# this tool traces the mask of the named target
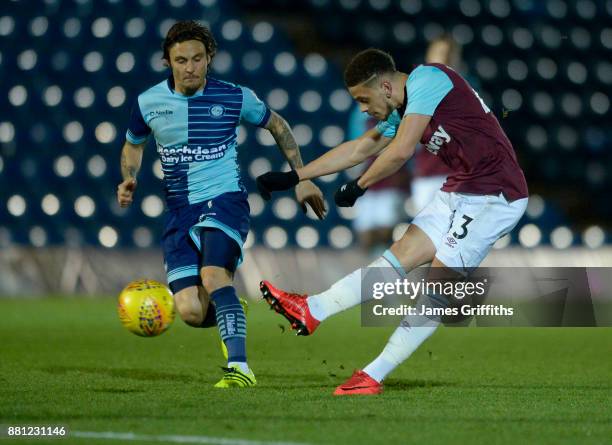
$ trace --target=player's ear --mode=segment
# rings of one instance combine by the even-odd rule
[[[211,58],[210,54],[207,53],[206,56],[207,61],[207,65],[208,67],[211,63],[212,57]]]
[[[165,58],[162,58],[163,65],[168,68],[171,68],[171,64],[169,60]]]
[[[385,95],[387,98],[391,98],[392,92],[392,84],[390,80],[386,79],[382,81],[381,86]]]

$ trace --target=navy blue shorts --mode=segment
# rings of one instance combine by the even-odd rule
[[[175,293],[186,287],[201,284],[199,271],[201,263],[202,252],[200,233],[207,228],[221,230],[230,239],[236,242],[240,248],[241,254],[237,264],[242,263],[242,249],[249,230],[250,221],[249,214],[250,210],[247,199],[247,193],[242,191],[225,193],[213,199],[167,211],[162,243],[167,280],[171,289]]]

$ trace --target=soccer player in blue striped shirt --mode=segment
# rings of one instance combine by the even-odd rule
[[[117,190],[118,203],[125,208],[132,203],[147,136],[153,134],[163,170],[167,210],[162,241],[168,282],[174,294],[177,309],[182,319],[190,326],[199,327],[217,326],[228,353],[228,364],[223,377],[215,386],[224,388],[252,386],[256,384],[255,376],[247,365],[245,313],[233,286],[233,276],[242,259],[242,247],[249,229],[249,208],[246,191],[241,181],[236,152],[238,127],[241,121],[268,129],[294,170],[303,166],[299,150],[289,126],[283,118],[271,110],[248,88],[208,77],[208,69],[216,51],[216,43],[209,29],[194,21],[181,21],[172,26],[163,42],[164,60],[171,70],[171,76],[140,94],[134,105],[121,156],[122,181]],[[307,202],[322,219],[325,212],[321,191],[311,182],[305,182],[296,190],[296,197],[302,206]]]

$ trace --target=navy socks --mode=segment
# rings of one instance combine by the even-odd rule
[[[243,308],[237,296],[233,286],[227,286],[216,290],[210,294],[210,298],[214,302],[216,311],[216,321],[219,328],[220,335],[226,346],[228,351],[228,362],[246,362],[246,319]],[[205,321],[209,318],[208,313],[211,313],[210,306]]]

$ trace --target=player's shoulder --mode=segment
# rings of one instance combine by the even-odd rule
[[[241,93],[243,88],[241,85],[231,82],[211,77],[207,77],[207,91],[220,91],[228,93]]]
[[[165,79],[150,87],[142,92],[138,95],[139,100],[144,100],[154,98],[159,98],[165,96],[171,95],[172,93],[168,84],[168,79]]]
[[[421,64],[412,70],[409,75],[408,80],[415,80],[420,79],[426,81],[433,79],[444,78],[449,78],[449,73],[452,69],[443,64],[433,63],[428,63],[426,64]]]
[[[428,94],[434,91],[449,91],[454,87],[455,81],[454,76],[450,73],[451,69],[442,64],[424,64],[417,66],[409,75],[406,84],[409,98],[410,96]]]

